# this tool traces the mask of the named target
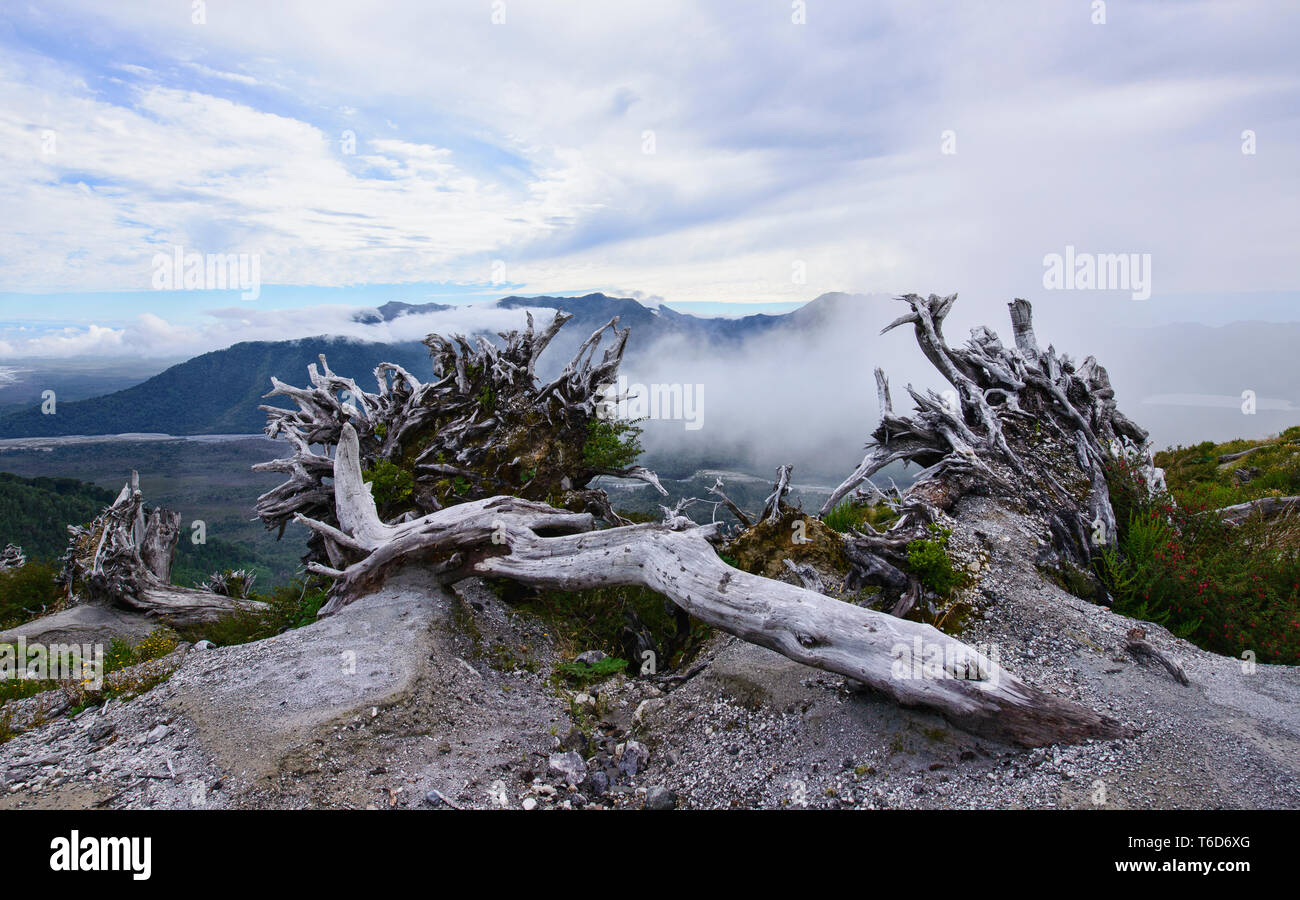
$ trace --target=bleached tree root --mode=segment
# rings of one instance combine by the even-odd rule
[[[994,495],[1026,508],[1046,525],[1052,536],[1051,549],[1056,559],[1084,568],[1096,552],[1116,546],[1117,525],[1106,480],[1107,466],[1120,458],[1135,462],[1152,488],[1160,486],[1164,474],[1151,463],[1145,432],[1117,409],[1107,371],[1090,356],[1078,367],[1051,346],[1042,351],[1033,329],[1031,304],[1019,298],[1008,304],[1016,346],[1007,348],[988,327],[974,328],[964,347],[948,346],[942,326],[958,297],[908,294],[900,298],[910,309],[881,332],[911,323],[919,347],[952,388],[942,394],[907,389],[917,408],[911,417],[895,414],[885,373],[875,370],[882,417],[860,466],[831,493],[819,514],[823,517],[884,467],[896,462],[916,463],[924,469],[910,488],[885,499],[901,516],[884,535],[868,528],[850,533],[845,546],[852,565],[849,582],[878,584],[899,597],[897,609],[909,609],[908,595],[917,593],[917,585],[904,574],[907,543],[927,536],[926,529],[966,494]]]
[[[1116,721],[1023,683],[991,658],[933,628],[835,600],[807,589],[745,573],[722,562],[708,540],[713,526],[699,526],[678,515],[665,524],[644,524],[597,530],[590,514],[566,512],[532,501],[503,495],[459,504],[401,524],[382,523],[362,476],[356,432],[346,424],[340,436],[334,466],[335,509],[340,527],[304,517],[298,519],[330,540],[355,561],[339,569],[315,564],[314,570],[338,579],[332,597],[321,614],[332,613],[375,586],[404,562],[427,565],[448,583],[475,575],[504,577],[538,588],[573,590],[632,584],[658,591],[701,621],[799,662],[859,681],[904,705],[936,710],[957,726],[977,734],[1027,746],[1121,736],[1125,731]]]
[[[253,466],[254,471],[285,473],[287,480],[258,499],[256,512],[268,527],[281,531],[298,515],[333,523],[333,493],[326,481],[334,470],[330,452],[345,423],[357,430],[365,469],[391,464],[412,480],[402,509],[385,512],[420,515],[450,504],[500,494],[561,498],[563,505],[591,510],[613,524],[624,521],[588,484],[598,476],[644,481],[665,497],[668,493],[654,473],[640,466],[587,457],[585,444],[618,398],[609,396],[609,386],[615,383],[629,334],[616,317],[588,337],[560,373],[544,385],[537,382],[536,369],[541,355],[572,315],[559,311],[546,327],[537,330],[530,312],[525,329],[501,333],[500,345],[482,337],[429,335],[424,341],[432,356],[433,381],[424,381],[399,366],[385,362],[373,370],[378,390],[370,392],[330,369],[324,356],[308,369],[310,385],[301,389],[274,378],[268,397],[287,397],[297,409],[265,405],[267,436],[289,442],[293,454]],[[313,535],[308,557],[319,563],[339,564],[332,542]],[[613,340],[598,354],[606,335]]]

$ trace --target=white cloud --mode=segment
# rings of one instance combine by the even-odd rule
[[[209,310],[203,322],[196,326],[177,325],[154,313],[144,313],[118,329],[92,324],[84,328],[70,327],[30,334],[12,334],[0,342],[0,355],[8,359],[39,357],[56,358],[78,356],[189,357],[244,341],[278,341],[322,335],[332,335],[379,342],[420,341],[430,333],[453,334],[483,330],[493,333],[524,327],[529,310],[537,323],[551,320],[555,310],[499,309],[492,305],[465,305],[434,312],[405,315],[388,322],[367,325],[352,320],[359,308],[332,304],[284,310],[262,310],[249,307],[234,307]]]
[[[1041,258],[1069,243],[1087,250],[1153,253],[1156,290],[1289,289],[1300,280],[1296,254],[1300,88],[1290,61],[1300,12],[1266,3],[1240,3],[1230,15],[1212,3],[1126,3],[1104,27],[1091,25],[1086,6],[1046,4],[814,4],[805,26],[791,25],[788,7],[733,3],[518,2],[508,4],[506,25],[492,25],[489,5],[221,3],[201,28],[141,0],[55,3],[63,19],[97,31],[126,60],[138,44],[152,49],[152,64],[86,62],[125,80],[113,93],[89,84],[75,60],[0,61],[0,183],[10,215],[0,225],[0,290],[143,289],[155,244],[178,244],[210,252],[259,252],[266,283],[328,285],[430,281],[484,282],[497,258],[524,294],[621,286],[676,301],[802,301],[825,290],[961,290],[977,305],[1041,292]],[[173,63],[216,94],[187,90],[168,75]],[[1246,127],[1259,132],[1259,154],[1242,156],[1239,135]],[[944,130],[957,132],[957,155],[939,153]],[[39,152],[44,129],[58,133],[58,153]],[[355,156],[340,152],[343,127],[358,137]]]

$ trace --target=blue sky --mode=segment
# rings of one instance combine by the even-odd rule
[[[1080,298],[1042,297],[1042,258],[1069,245],[1093,252],[1152,253],[1153,295],[1148,307],[1115,307],[1118,325],[1163,318],[1286,318],[1299,289],[1300,7],[1284,2],[1108,2],[1102,24],[1090,2],[626,2],[510,0],[502,4],[208,2],[83,2],[9,4],[0,18],[0,285],[0,356],[89,353],[175,354],[332,320],[303,309],[426,300],[477,303],[504,295],[607,291],[706,314],[781,311],[826,292],[962,291],[979,312],[1018,294],[1089,314]],[[230,291],[152,291],[155,255],[178,247],[200,255],[250,254],[259,260],[261,291],[251,302]],[[1249,130],[1256,152],[1241,152]]]

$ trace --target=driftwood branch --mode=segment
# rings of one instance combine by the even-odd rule
[[[781,513],[782,498],[790,490],[790,477],[794,467],[790,465],[783,465],[778,468],[777,478],[772,491],[765,500],[764,507],[759,519],[764,519],[774,522],[780,519]]]
[[[361,472],[357,436],[350,425],[344,425],[334,462],[334,488],[339,527],[356,549],[351,563],[328,573],[339,579],[323,615],[338,610],[403,564],[427,565],[448,582],[475,575],[506,577],[534,587],[569,590],[633,584],[655,590],[706,623],[805,664],[854,679],[902,703],[937,710],[956,725],[976,733],[1027,745],[1120,735],[1123,729],[1113,720],[1024,684],[989,657],[933,628],[835,600],[808,589],[748,574],[724,564],[708,541],[712,526],[696,526],[678,515],[667,524],[645,524],[598,530],[591,515],[562,511],[534,501],[504,495],[468,502],[395,525],[381,521]],[[300,520],[310,528],[332,535],[332,526],[305,518]]]
[[[1289,496],[1287,497],[1266,497],[1218,509],[1217,512],[1227,524],[1239,525],[1252,516],[1258,515],[1264,518],[1274,518],[1291,512],[1300,508],[1300,496]]]
[[[722,479],[718,475],[713,486],[708,489],[708,493],[716,496],[738,521],[743,528],[750,528],[753,524],[749,518],[722,490],[723,484]]]
[[[1146,634],[1145,628],[1133,628],[1128,632],[1125,650],[1130,654],[1138,658],[1157,662],[1164,667],[1179,684],[1187,686],[1190,682],[1182,666],[1158,650],[1145,640]]]

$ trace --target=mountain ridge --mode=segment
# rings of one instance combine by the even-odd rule
[[[208,352],[172,366],[138,384],[108,394],[57,404],[55,415],[45,415],[37,404],[0,416],[0,438],[46,437],[151,432],[177,434],[261,433],[265,418],[258,404],[285,406],[284,398],[263,399],[273,375],[288,380],[298,379],[320,353],[326,354],[334,371],[362,379],[382,361],[395,362],[423,378],[429,373],[429,351],[418,341],[374,342],[347,337],[320,335],[283,341],[251,341]],[[633,357],[663,336],[675,336],[737,346],[749,337],[787,324],[802,328],[811,318],[797,315],[816,305],[830,294],[818,297],[791,313],[777,315],[757,314],[733,319],[700,317],[662,307],[651,309],[633,299],[594,293],[578,297],[503,297],[492,306],[503,309],[552,308],[575,316],[553,343],[551,359],[570,353],[590,334],[616,316],[634,332],[628,349]],[[352,320],[366,325],[413,315],[450,309],[445,303],[411,304],[392,300],[381,307],[358,309]],[[480,334],[496,337],[485,329]]]

